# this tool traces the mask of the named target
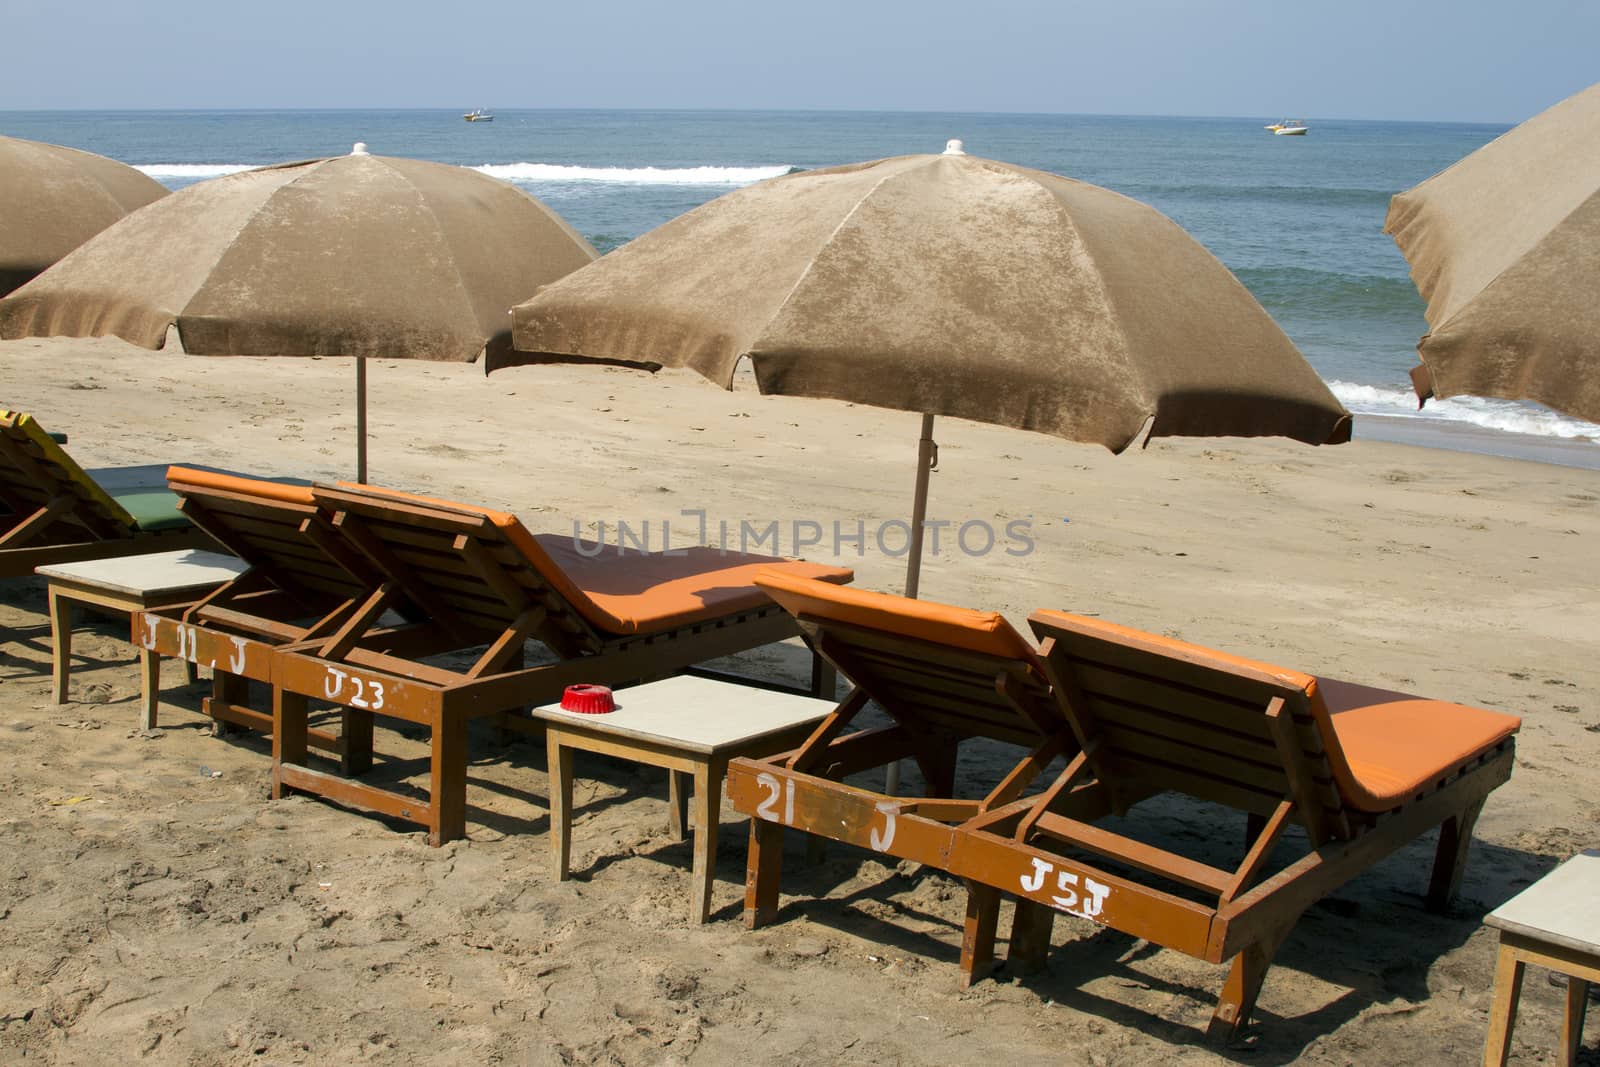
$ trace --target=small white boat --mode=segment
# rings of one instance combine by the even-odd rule
[[[477,108],[466,113],[462,116],[465,121],[470,122],[492,122],[494,118],[493,114],[481,108]]]
[[[1308,128],[1304,122],[1299,120],[1286,120],[1274,127],[1268,127],[1276,135],[1304,135],[1308,132]]]

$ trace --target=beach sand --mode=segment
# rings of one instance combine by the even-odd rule
[[[818,867],[790,840],[781,921],[753,933],[740,923],[746,826],[725,807],[712,923],[688,926],[689,847],[669,838],[663,773],[580,755],[572,882],[551,879],[543,745],[475,739],[466,840],[430,850],[417,830],[308,799],[268,800],[269,745],[257,736],[213,738],[198,710],[204,690],[169,663],[158,730],[137,731],[137,666],[124,623],[94,622],[78,634],[71,704],[52,703],[42,581],[0,582],[0,1063],[188,1062],[845,1063],[1207,1063],[1220,1059],[1201,1039],[1224,969],[1062,917],[1047,976],[1007,975],[957,990],[963,887],[944,875],[833,846]],[[1421,908],[1434,838],[1431,833],[1311,908],[1279,954],[1246,1039],[1220,1057],[1251,1063],[1469,1062],[1481,1054],[1496,944],[1481,916],[1572,853],[1600,841],[1600,472],[1362,439],[1317,450],[1273,440],[1162,441],[1123,456],[1002,428],[941,421],[930,517],[1003,525],[1031,515],[1032,553],[940,554],[923,571],[925,598],[1004,611],[1018,625],[1035,607],[1065,608],[1306,670],[1521,714],[1517,772],[1485,807],[1458,909],[1441,917]],[[862,587],[898,591],[903,562],[876,552],[870,531],[908,513],[917,416],[841,404],[722,392],[693,377],[596,368],[521,368],[485,380],[480,367],[376,360],[371,367],[371,482],[512,509],[537,531],[670,520],[676,545],[693,535],[687,509],[734,522],[816,521],[826,533],[809,557],[832,558],[831,524],[868,529],[867,555],[842,545]],[[114,340],[0,343],[4,406],[33,412],[87,467],[188,460],[247,472],[329,479],[353,474],[353,364],[344,360],[202,358],[148,353]],[[1515,1041],[1518,1062],[1535,1062],[1556,1045],[1561,990],[1531,971]],[[1149,814],[1173,838],[1211,837],[1231,863],[1242,827],[1169,801]],[[799,674],[800,648],[742,657],[747,670]],[[422,741],[380,730],[379,752],[417,763]]]

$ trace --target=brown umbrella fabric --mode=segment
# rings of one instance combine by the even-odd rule
[[[895,158],[780,177],[730,193],[657,228],[513,309],[515,353],[491,353],[487,368],[571,357],[690,367],[727,388],[739,357],[749,355],[762,392],[824,397],[1037,430],[1122,451],[1152,418],[1151,435],[1282,435],[1317,444],[1347,438],[1350,418],[1285,335],[1230,272],[1172,221],[1145,205],[1096,186],[977,157],[949,153]]]
[[[366,154],[360,145],[350,156],[279,165],[218,178],[186,188],[107,229],[0,304],[0,337],[115,335],[148,348],[161,347],[173,325],[186,352],[211,355],[387,357],[471,362],[487,347],[509,343],[511,304],[596,257],[593,248],[556,213],[514,186],[464,167]],[[358,419],[364,428],[364,379],[358,362]],[[358,477],[364,478],[364,432],[358,431]]]
[[[1600,220],[1600,87],[1598,83],[1536,116],[1433,177],[1392,199],[1385,227],[1411,265],[1411,276],[1427,303],[1425,315],[1430,328],[1417,347],[1423,364],[1412,373],[1419,397],[1467,394],[1537,401],[1578,418],[1600,422]]]
[[[125,164],[95,154],[51,144],[0,136],[0,297],[24,284],[95,234],[132,211],[165,195],[167,191],[161,184]]]

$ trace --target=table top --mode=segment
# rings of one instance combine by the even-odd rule
[[[615,691],[616,710],[605,714],[587,714],[565,711],[556,703],[535,708],[532,714],[550,723],[600,734],[673,745],[684,751],[709,755],[817,721],[834,709],[835,701],[758,688],[722,680],[683,675]]]
[[[38,566],[35,573],[53,581],[62,580],[112,593],[137,597],[161,593],[174,593],[187,590],[206,591],[234,578],[249,567],[244,561],[230,555],[195,549],[172,551]]]
[[[1489,926],[1581,952],[1600,956],[1600,850],[1588,850],[1574,856],[1490,913],[1484,920]]]

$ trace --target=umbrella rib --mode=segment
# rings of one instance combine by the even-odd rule
[[[460,294],[466,307],[467,315],[478,333],[483,333],[485,328],[471,299],[468,284],[461,271],[460,258],[437,214],[429,209],[422,213],[428,220],[434,230],[439,243],[448,253],[450,267],[457,280],[456,291]],[[428,198],[406,173],[385,160],[385,166],[408,187],[412,189],[419,203],[426,208],[430,205]],[[487,334],[483,340],[486,345],[488,340]]]
[[[225,255],[242,233],[250,227],[282,188],[295,184],[327,160],[314,160],[307,163],[305,172],[294,176],[287,181],[269,191],[261,200],[240,222],[227,239],[219,244]],[[194,352],[183,338],[183,323],[187,310],[201,290],[207,286],[221,261],[220,255],[204,273],[195,286],[183,299],[181,308],[173,312],[172,325],[178,327],[180,340],[185,350],[194,354],[206,354]]]
[[[838,222],[819,246],[818,253],[809,257],[805,267],[767,320],[766,327],[779,317],[814,270],[822,252],[859,211],[864,204],[879,188],[901,172],[897,172],[880,177],[870,188],[861,194],[856,203]],[[731,380],[724,385],[731,389]],[[740,355],[749,355],[748,351]]]

